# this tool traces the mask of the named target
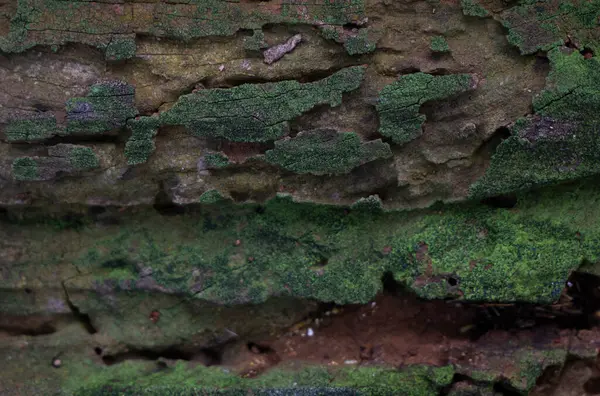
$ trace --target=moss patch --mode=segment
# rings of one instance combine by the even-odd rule
[[[471,186],[471,194],[477,198],[502,194],[576,179],[600,173],[600,117],[595,109],[600,108],[600,63],[597,58],[586,59],[576,51],[570,54],[554,49],[549,54],[552,69],[548,77],[547,88],[533,101],[537,116],[517,121],[512,128],[512,135],[500,144],[485,175]]]
[[[31,157],[22,157],[14,160],[12,164],[12,173],[15,180],[24,181],[28,181],[37,180],[39,177],[38,163]]]
[[[128,121],[128,126],[132,133],[125,146],[125,154],[128,165],[136,165],[146,162],[155,150],[155,146],[154,137],[156,136],[160,123],[158,117],[155,116],[151,117],[142,117]]]
[[[204,156],[204,160],[208,169],[218,169],[227,167],[229,164],[229,160],[227,156],[221,153],[208,153]]]
[[[264,301],[271,295],[291,296],[343,303],[366,303],[382,289],[381,276],[391,271],[396,279],[426,298],[454,297],[466,300],[552,302],[559,296],[570,272],[579,266],[583,258],[593,263],[600,258],[600,250],[592,243],[600,237],[594,225],[586,223],[586,218],[596,218],[599,205],[588,205],[600,196],[598,189],[590,186],[574,193],[550,193],[520,196],[518,210],[508,211],[481,206],[451,206],[439,211],[411,212],[385,212],[359,207],[349,211],[343,208],[294,203],[286,198],[277,198],[263,205],[259,214],[255,205],[235,205],[222,199],[216,191],[206,193],[215,203],[202,214],[177,218],[141,216],[101,236],[91,228],[83,231],[90,242],[81,245],[81,252],[71,260],[84,273],[94,272],[100,263],[116,261],[141,262],[152,269],[152,280],[174,292],[192,295],[196,298],[227,304]],[[574,219],[570,211],[579,206],[587,208],[586,217]],[[585,234],[590,246],[584,248],[576,233]],[[199,292],[193,286],[198,275],[202,278],[203,289]],[[313,268],[324,260],[328,263],[318,273]]]
[[[180,97],[176,104],[168,111],[161,113],[160,120],[162,125],[184,125],[195,136],[221,138],[241,142],[257,142],[278,139],[287,133],[288,121],[322,104],[337,106],[341,103],[343,93],[357,89],[361,84],[364,74],[364,67],[351,67],[342,70],[324,79],[315,82],[303,84],[296,81],[287,81],[263,84],[246,84],[229,89],[208,89]]]
[[[76,170],[81,170],[83,171],[93,169],[99,166],[99,162],[97,157],[92,149],[88,147],[74,147],[69,151],[68,156],[69,161],[72,167]]]
[[[419,114],[419,109],[421,105],[428,101],[445,99],[471,89],[472,79],[470,75],[464,74],[441,76],[434,76],[423,73],[416,73],[403,76],[397,81],[385,87],[380,94],[380,99],[377,107],[380,117],[380,125],[379,132],[383,135],[391,138],[396,144],[404,144],[420,136],[422,132],[421,128],[426,119],[425,115]]]
[[[274,149],[266,152],[267,161],[297,173],[309,173],[317,175],[330,174],[346,174],[359,165],[381,158],[388,158],[392,156],[389,145],[378,140],[363,143],[355,133],[338,133],[333,130],[314,130],[300,133],[294,138],[276,141]]]
[[[273,369],[257,378],[247,379],[226,372],[220,367],[202,367],[190,368],[183,363],[179,363],[168,372],[154,373],[150,364],[126,362],[117,366],[91,368],[88,364],[81,367],[83,381],[69,380],[65,388],[77,395],[86,396],[90,395],[105,396],[118,394],[131,395],[143,389],[145,394],[184,395],[213,393],[225,390],[225,394],[245,394],[249,391],[257,395],[277,394],[292,395],[346,394],[369,395],[397,394],[411,396],[427,396],[435,394],[452,380],[453,370],[451,366],[437,368],[433,367],[414,366],[397,370],[373,367],[349,368],[339,368],[335,369],[319,366],[308,366],[295,371],[288,369]]]
[[[56,120],[54,116],[43,115],[35,118],[29,119],[16,120],[9,123],[6,128],[6,137],[9,142],[34,142],[46,139],[51,137],[58,133],[57,129]]]
[[[450,48],[447,42],[443,36],[433,36],[430,43],[430,48],[433,52],[442,53],[450,52]]]
[[[68,100],[66,104],[67,118],[67,123],[66,134],[98,134],[125,126],[127,120],[135,116],[138,113],[134,106],[134,87],[126,83],[119,81],[110,81],[91,86],[88,96],[81,98],[72,98]]]
[[[567,0],[552,0],[541,3],[533,1],[525,1],[501,14],[504,26],[509,29],[508,41],[519,48],[522,54],[532,54],[540,50],[546,51],[563,44],[566,38],[570,37],[573,43],[577,43],[581,49],[588,47],[600,51],[600,37],[597,32],[600,13],[600,5],[599,1]]]
[[[132,58],[135,56],[136,50],[136,45],[135,38],[119,38],[110,42],[107,46],[105,50],[105,56],[107,60],[114,61],[119,61]]]
[[[461,0],[461,5],[464,15],[475,17],[486,17],[490,15],[488,11],[484,7],[479,4],[477,0]]]

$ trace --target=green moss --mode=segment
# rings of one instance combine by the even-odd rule
[[[352,209],[361,211],[370,212],[383,212],[383,204],[381,200],[378,195],[372,195],[365,198],[361,198],[357,201],[351,206]]]
[[[31,119],[16,120],[9,122],[6,128],[6,137],[9,142],[16,142],[20,141],[33,142],[43,140],[51,137],[57,134],[57,128],[55,116],[42,116]]]
[[[401,370],[387,369],[373,367],[332,369],[320,366],[308,366],[296,371],[285,369],[273,369],[256,378],[244,379],[229,373],[218,367],[202,367],[190,368],[183,363],[179,363],[169,372],[154,373],[150,364],[126,362],[118,366],[92,368],[84,366],[80,370],[85,381],[69,380],[66,389],[76,395],[87,396],[130,395],[144,388],[144,394],[182,395],[201,394],[223,390],[230,395],[246,395],[249,391],[256,395],[267,394],[302,395],[338,394],[375,395],[394,394],[408,396],[427,396],[437,393],[442,386],[450,383],[452,375],[449,381],[439,384],[429,378],[439,378],[438,373],[452,373],[452,368],[448,366],[439,368],[419,367],[408,367]]]
[[[87,97],[79,98],[72,98],[66,101],[67,121],[66,134],[100,134],[118,128],[124,127],[128,119],[134,117],[137,113],[134,104],[134,87],[128,84],[120,81],[111,81],[91,86],[90,92]]]
[[[231,36],[241,29],[257,30],[267,24],[301,24],[318,25],[323,23],[341,26],[345,24],[355,22],[364,17],[364,2],[360,0],[333,0],[326,3],[302,4],[284,3],[279,10],[264,9],[255,7],[240,7],[239,3],[220,0],[202,0],[185,3],[170,3],[160,2],[149,4],[146,11],[152,18],[137,18],[135,27],[129,23],[127,15],[132,11],[129,3],[113,9],[113,4],[84,1],[79,2],[54,0],[18,0],[16,15],[11,19],[9,35],[0,38],[0,49],[4,52],[20,52],[38,45],[61,45],[71,42],[79,42],[105,50],[108,60],[127,59],[135,55],[135,43],[130,37],[137,33],[183,40],[189,40],[194,38],[216,36]]]
[[[225,197],[217,190],[211,190],[204,192],[199,198],[199,203],[208,204],[212,204],[220,202],[225,200]]]
[[[136,165],[146,162],[154,151],[155,147],[154,137],[156,136],[160,123],[158,117],[154,116],[150,117],[140,117],[129,121],[128,126],[132,133],[125,146],[125,154],[128,165]]]
[[[268,47],[267,43],[265,41],[265,37],[264,32],[260,29],[256,29],[258,30],[254,30],[252,36],[246,37],[244,39],[244,48],[249,51],[259,51]]]
[[[534,118],[518,120],[512,128],[512,135],[501,143],[492,158],[492,162],[483,177],[471,186],[471,194],[477,198],[509,193],[576,179],[600,173],[600,117],[595,109],[600,108],[600,63],[596,58],[586,59],[578,53],[567,54],[555,49],[548,53],[551,64],[551,71],[547,80],[547,88],[533,101],[534,109],[538,115]]]
[[[596,31],[598,18],[600,17],[600,3],[596,1],[579,1],[551,0],[543,3],[528,1],[522,2],[518,5],[507,10],[502,15],[504,25],[509,29],[509,42],[519,48],[522,54],[532,54],[540,50],[546,51],[563,45],[567,36],[582,49],[585,47],[600,50],[600,39]]]
[[[450,48],[447,42],[443,36],[435,36],[431,38],[430,49],[434,52],[442,53],[449,52],[450,52]]]
[[[87,147],[76,147],[69,151],[68,158],[70,163],[73,168],[77,170],[88,170],[93,169],[99,166],[99,162],[97,156],[91,148]]]
[[[39,174],[38,165],[34,158],[28,157],[22,157],[14,160],[12,164],[12,173],[15,180],[24,181],[31,181],[39,179]]]
[[[364,54],[373,52],[376,48],[376,44],[370,37],[370,32],[368,28],[364,28],[359,30],[358,34],[350,36],[346,39],[344,43],[344,47],[349,55],[353,55]]]
[[[390,158],[392,154],[388,144],[384,143],[379,140],[363,143],[355,133],[338,133],[334,130],[314,130],[300,133],[294,138],[276,141],[274,149],[266,151],[266,161],[276,164],[296,173],[309,173],[317,175],[328,174],[346,174],[356,167],[368,162],[381,158]]]
[[[208,153],[204,156],[204,160],[209,170],[210,169],[218,169],[227,167],[229,164],[229,160],[227,156],[221,153]]]
[[[461,0],[461,5],[464,15],[476,17],[486,17],[490,15],[488,11],[475,0]]]
[[[112,41],[107,45],[105,52],[105,56],[107,60],[115,61],[119,61],[132,58],[136,55],[136,43],[134,38],[120,38]]]
[[[180,97],[176,104],[168,111],[161,113],[160,120],[162,125],[184,125],[194,136],[221,138],[241,142],[253,142],[273,140],[279,138],[287,133],[288,121],[310,110],[318,105],[325,104],[336,106],[341,103],[342,94],[356,89],[360,86],[364,75],[364,67],[349,67],[319,81],[303,84],[296,81],[287,81],[263,84],[246,84],[229,89],[208,89]]]
[[[426,119],[425,115],[419,114],[420,106],[428,101],[440,100],[448,98],[471,89],[472,79],[470,75],[464,74],[441,76],[434,76],[423,73],[415,73],[402,76],[399,80],[384,87],[380,94],[380,99],[377,107],[380,117],[380,125],[379,132],[383,135],[391,138],[395,143],[404,144],[420,136],[422,132],[421,127]]]
[[[348,211],[344,208],[295,203],[286,198],[276,198],[266,203],[258,214],[256,205],[235,205],[228,201],[207,200],[208,196],[221,197],[216,191],[208,191],[202,201],[214,203],[200,214],[171,218],[142,216],[98,237],[93,229],[81,231],[94,243],[82,244],[80,255],[71,261],[83,272],[93,272],[100,263],[121,260],[144,263],[153,269],[153,280],[175,293],[193,294],[194,298],[226,304],[263,302],[270,295],[290,296],[342,303],[367,303],[382,289],[381,276],[390,271],[396,280],[427,298],[455,297],[470,301],[522,301],[548,303],[558,298],[571,271],[577,268],[584,258],[591,262],[600,261],[600,234],[591,220],[600,216],[600,205],[591,204],[600,199],[600,190],[591,184],[574,193],[547,192],[520,196],[517,210],[510,211],[470,205],[450,206],[436,212],[386,212],[355,210]],[[203,290],[199,292],[192,288],[195,271],[203,274]],[[577,237],[577,231],[586,237],[584,244]],[[451,277],[458,281],[456,286],[446,281]]]

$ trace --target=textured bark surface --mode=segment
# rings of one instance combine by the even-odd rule
[[[600,200],[600,2],[596,0],[445,1],[335,0],[311,1],[253,0],[132,1],[0,0],[0,349],[7,358],[1,361],[1,394],[187,394],[223,392],[237,394],[360,394],[395,395],[594,394],[600,376],[593,363],[598,347]]]

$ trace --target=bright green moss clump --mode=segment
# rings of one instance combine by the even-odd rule
[[[157,133],[159,125],[159,121],[158,117],[155,116],[151,117],[142,117],[128,121],[128,126],[132,132],[132,133],[125,146],[125,155],[129,165],[136,165],[146,162],[155,149],[155,145],[154,138]]]
[[[98,238],[94,229],[82,230],[94,244],[82,244],[81,253],[73,262],[82,272],[91,273],[108,261],[142,262],[153,270],[152,278],[160,285],[178,293],[191,294],[196,298],[226,304],[263,302],[271,295],[290,296],[342,303],[366,303],[382,290],[382,274],[391,272],[396,280],[426,298],[460,298],[471,301],[522,301],[548,303],[558,298],[571,271],[580,265],[582,257],[593,263],[600,259],[599,230],[586,220],[600,215],[600,206],[588,204],[600,198],[600,189],[590,185],[574,192],[564,193],[553,191],[520,196],[517,210],[511,211],[467,205],[445,207],[443,212],[393,212],[335,207],[295,203],[285,198],[272,199],[257,210],[257,205],[235,205],[229,201],[217,201],[220,196],[216,191],[205,193],[215,198],[203,213],[174,218],[145,215],[118,227],[113,234],[104,231]],[[204,288],[199,292],[192,287],[201,273]],[[457,281],[455,285],[448,283],[449,277]],[[585,244],[576,236],[584,234]]]
[[[69,161],[72,167],[76,170],[88,170],[93,169],[99,166],[99,162],[97,157],[92,149],[88,147],[74,147],[69,151],[68,156]]]
[[[354,168],[368,162],[381,158],[388,158],[392,156],[389,145],[378,140],[363,143],[355,133],[338,133],[334,130],[314,130],[299,133],[295,138],[276,141],[274,149],[266,152],[266,160],[297,173],[309,173],[317,175],[330,174],[341,174],[348,173]]]
[[[70,377],[64,388],[78,396],[134,395],[143,389],[145,394],[158,395],[182,395],[205,394],[247,395],[249,391],[254,395],[296,395],[315,396],[324,394],[337,395],[387,395],[428,396],[438,393],[442,387],[451,383],[454,371],[451,366],[437,367],[412,366],[399,369],[390,369],[374,367],[344,368],[331,368],[320,366],[306,366],[298,370],[283,368],[272,369],[256,378],[246,379],[225,371],[219,367],[207,367],[199,366],[192,368],[181,362],[167,372],[156,372],[153,365],[143,362],[127,361],[117,366],[97,367],[89,363],[79,366],[76,373]],[[85,378],[84,382],[74,377]]]
[[[433,52],[441,53],[450,52],[450,48],[447,42],[443,36],[434,36],[431,40],[430,47]]]
[[[33,142],[43,140],[53,136],[58,133],[55,116],[43,116],[36,118],[30,119],[16,120],[9,123],[6,129],[6,137],[9,142],[17,142],[21,141],[28,142]]]
[[[337,106],[341,103],[343,93],[357,89],[361,84],[364,74],[364,67],[351,67],[342,70],[324,79],[315,82],[303,84],[296,81],[287,81],[263,84],[246,84],[229,89],[211,89],[203,90],[187,95],[181,96],[176,104],[168,111],[161,113],[160,120],[162,125],[184,125],[194,136],[221,138],[241,142],[256,142],[278,139],[287,133],[288,121],[322,104]]]
[[[385,136],[391,137],[395,143],[404,144],[420,136],[422,132],[421,128],[423,123],[426,119],[425,115],[419,114],[419,109],[421,105],[428,101],[445,99],[471,89],[472,79],[470,75],[464,74],[441,76],[434,76],[423,73],[415,73],[402,76],[399,80],[385,87],[380,93],[380,99],[377,107],[380,117],[380,133]]]
[[[69,99],[66,104],[67,118],[67,123],[66,134],[98,134],[125,126],[127,119],[134,117],[137,113],[134,104],[134,87],[126,83],[119,81],[111,81],[103,83],[95,84],[90,88],[90,92],[87,97]]]
[[[38,165],[34,159],[29,157],[22,157],[14,160],[12,166],[12,170],[13,176],[15,180],[24,181],[29,181],[38,180],[39,176]]]

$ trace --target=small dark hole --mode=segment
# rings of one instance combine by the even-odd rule
[[[247,345],[248,349],[252,352],[256,354],[265,354],[274,353],[273,349],[267,346],[261,345],[258,344],[253,342],[248,342]]]
[[[90,215],[99,215],[104,213],[105,211],[106,213],[106,208],[101,206],[90,206],[88,210]]]
[[[102,356],[102,352],[103,352],[101,348],[99,347],[95,347],[94,350],[95,353],[100,356],[101,354]]]
[[[600,394],[600,377],[596,377],[588,380],[583,386],[584,390],[587,394],[596,395]]]
[[[449,277],[447,280],[447,283],[451,286],[456,286],[458,284],[458,280],[457,279],[453,277]]]
[[[162,361],[157,361],[157,365],[159,369],[163,370],[167,368],[168,368],[168,366],[166,362]]]
[[[264,214],[266,209],[265,208],[265,207],[261,205],[262,206],[258,206],[255,210],[256,213],[259,214]]]
[[[31,294],[32,292],[33,291],[29,288],[25,288],[24,290],[26,294]]]
[[[317,262],[317,266],[322,267],[326,266],[328,263],[328,258],[324,257],[323,257]]]
[[[397,295],[402,289],[400,283],[394,279],[393,273],[390,271],[386,271],[388,272],[385,272],[382,278],[383,288],[385,294],[393,295]]]
[[[481,201],[482,204],[496,208],[507,209],[514,208],[517,204],[518,200],[516,195],[502,195],[498,196],[486,198]]]
[[[589,59],[593,57],[594,56],[594,52],[590,49],[589,48],[585,48],[579,52],[583,55],[585,59]]]

